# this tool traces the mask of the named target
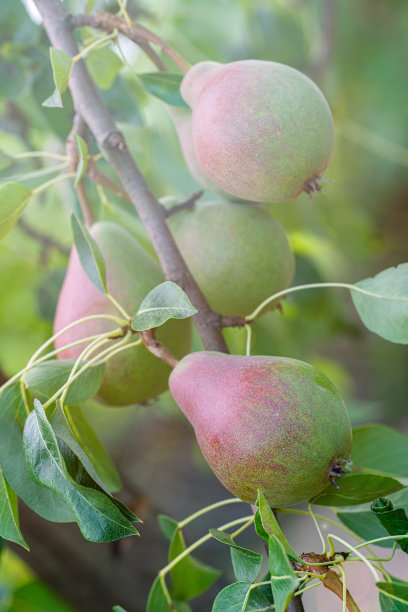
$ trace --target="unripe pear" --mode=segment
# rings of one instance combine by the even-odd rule
[[[240,198],[260,202],[284,201],[293,199],[303,192],[311,193],[321,190],[318,181],[330,161],[334,139],[333,120],[327,101],[316,84],[303,74],[295,69],[279,63],[257,60],[243,60],[223,65],[215,62],[201,62],[192,67],[184,77],[181,86],[181,94],[192,109],[192,138],[195,156],[203,173],[221,189]]]
[[[178,212],[169,218],[169,226],[179,248],[199,286],[213,310],[228,316],[247,316],[264,300],[275,293],[288,287],[293,278],[295,265],[293,255],[282,227],[267,211],[255,204],[235,203],[219,201],[198,203],[194,210],[186,210]]]
[[[232,494],[249,503],[255,503],[259,487],[272,507],[288,506],[307,500],[321,492],[341,471],[341,466],[349,458],[352,440],[351,427],[346,408],[335,387],[327,377],[313,366],[298,360],[268,356],[240,356],[204,351],[185,356],[174,369],[169,380],[170,389],[176,402],[193,426],[199,445],[208,464],[218,478]]]
[[[162,272],[157,263],[126,229],[114,223],[105,221],[96,223],[91,229],[91,233],[96,241],[104,258],[107,275],[107,285],[110,292],[129,314],[135,314],[141,302],[148,292],[164,280]],[[106,404],[114,406],[127,405],[145,401],[158,395],[168,388],[169,366],[155,357],[142,345],[120,352],[106,363],[106,369],[104,379],[98,395]],[[119,314],[107,296],[96,288],[83,271],[76,249],[72,248],[69,264],[58,302],[54,325],[54,334],[75,320],[94,314]],[[177,356],[181,357],[188,352],[191,342],[191,325],[189,320],[170,320],[157,330],[157,338]],[[55,340],[56,349],[86,337],[113,329],[118,326],[113,322],[100,319],[79,324],[66,332]],[[58,354],[58,358],[76,358],[87,345],[82,344],[63,351]]]

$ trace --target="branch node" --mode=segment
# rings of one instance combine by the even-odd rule
[[[119,131],[111,131],[105,138],[102,144],[103,148],[107,148],[116,149],[123,152],[127,152],[128,150],[123,134]]]

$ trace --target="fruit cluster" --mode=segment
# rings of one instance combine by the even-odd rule
[[[171,110],[187,164],[197,180],[217,194],[218,200],[195,205],[194,210],[181,210],[169,218],[169,227],[187,264],[213,310],[228,316],[248,316],[264,299],[288,287],[294,276],[294,259],[283,228],[259,203],[291,200],[304,191],[310,194],[319,190],[319,179],[329,162],[333,146],[333,121],[327,102],[316,84],[295,69],[272,62],[248,60],[223,65],[211,62],[199,63],[188,71],[181,84],[181,94],[190,107]],[[204,456],[219,479],[235,495],[253,504],[259,487],[273,507],[298,503],[318,493],[340,472],[341,462],[348,458],[351,448],[351,430],[346,408],[332,383],[311,365],[288,358],[235,356],[206,351],[185,356],[170,374],[170,389],[177,403],[192,424]],[[128,312],[135,313],[143,297],[164,278],[158,264],[125,228],[109,222],[98,222],[90,230],[105,259],[109,291]],[[108,364],[99,396],[107,405],[124,405],[146,401],[166,390],[170,367],[153,357],[142,345],[117,355]],[[89,281],[73,248],[55,319],[56,333],[77,319],[94,314],[115,312],[113,304]],[[180,359],[190,351],[191,322],[170,320],[158,330],[158,339]],[[108,321],[90,320],[65,332],[56,341],[57,348],[111,329]],[[59,353],[59,357],[77,358],[84,346],[75,346]]]

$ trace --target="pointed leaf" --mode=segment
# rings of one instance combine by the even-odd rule
[[[269,541],[269,564],[271,576],[271,581],[273,597],[276,612],[284,612],[292,598],[294,593],[298,587],[299,581],[287,556],[283,546],[276,536],[272,535]]]
[[[112,612],[126,612],[126,611],[123,607],[119,605],[115,605],[112,609]]]
[[[166,72],[159,72],[155,73],[146,73],[138,75],[140,81],[144,88],[152,95],[160,99],[170,105],[180,107],[188,107],[180,93],[180,86],[183,76]]]
[[[231,547],[231,557],[234,570],[237,580],[248,582],[253,582],[258,574],[261,568],[263,560],[263,556],[260,554],[239,546],[233,541],[230,534],[216,529],[210,529],[210,532],[213,537],[219,541]]]
[[[75,132],[74,136],[79,155],[79,161],[76,172],[75,185],[76,187],[79,182],[83,177],[86,171],[88,162],[88,147],[86,142]]]
[[[97,457],[98,453],[103,459],[104,463],[109,469],[108,476],[108,481],[111,486],[112,480],[116,491],[120,488],[121,483],[120,478],[101,443],[87,423],[80,408],[76,407],[66,408],[64,412],[58,402],[57,408],[51,419],[51,424],[56,436],[66,444],[79,459],[91,478],[107,493],[113,489],[108,485],[100,474],[96,466],[100,467]],[[85,438],[82,436],[85,432]]]
[[[8,482],[17,495],[23,500],[25,504],[45,519],[56,522],[70,522],[76,520],[68,505],[53,491],[33,481],[28,471],[23,448],[23,438],[22,429],[26,416],[24,405],[19,382],[17,382],[0,393],[0,465]]]
[[[3,472],[0,468],[0,536],[6,540],[12,541],[20,545],[29,550],[29,548],[22,535],[19,524],[17,501],[17,496],[5,479]]]
[[[204,592],[221,576],[221,572],[201,562],[190,555],[181,560],[171,571],[170,575],[171,583],[170,592],[173,599],[184,601],[190,600]],[[186,550],[184,538],[181,530],[177,529],[172,538],[169,551],[169,562],[173,561],[176,557]]]
[[[96,49],[92,49],[87,56],[85,62],[92,78],[98,87],[102,89],[110,89],[113,85],[119,72],[123,67],[123,62],[113,50],[107,47]]]
[[[337,513],[338,518],[350,529],[363,539],[367,541],[374,539],[388,536],[389,534],[385,528],[381,524],[371,510],[370,502],[363,505],[350,507]],[[390,496],[394,507],[403,508],[408,514],[408,489],[406,488]],[[390,548],[394,545],[392,540],[388,540],[375,544],[382,547]]]
[[[13,181],[0,185],[0,240],[4,238],[13,228],[17,222],[19,217],[23,211],[31,195],[31,191],[26,187],[18,182]]]
[[[356,286],[375,295],[372,296],[367,295],[351,290],[352,299],[359,315],[366,327],[383,338],[396,343],[408,344],[408,262],[394,268],[390,268],[371,278],[358,282]]]
[[[408,582],[392,577],[392,582],[377,582],[377,587],[379,590],[379,595],[382,612],[408,612]]]
[[[73,212],[71,219],[74,241],[82,267],[90,280],[102,293],[107,293],[106,276],[105,262],[97,244],[86,227]]]
[[[165,281],[149,292],[142,302],[137,313],[133,319],[132,324],[132,328],[137,331],[141,331],[150,329],[161,326],[168,320],[172,318],[177,319],[182,319],[190,317],[198,312],[182,289],[176,283],[169,281]]]
[[[61,95],[66,91],[73,64],[72,57],[63,51],[62,50],[50,47],[50,56],[53,73],[54,81],[57,89]]]
[[[408,518],[404,508],[394,508],[392,502],[388,499],[380,498],[372,503],[371,508],[372,511],[389,534],[394,536],[401,535],[406,535],[407,539],[396,540],[401,548],[405,553],[408,553]]]
[[[376,473],[390,476],[396,478],[403,478],[408,479],[408,436],[390,427],[380,424],[374,424],[355,428],[353,431],[353,446],[352,455],[353,465],[366,471],[372,471]]]
[[[52,93],[47,99],[42,102],[42,106],[44,107],[55,108],[63,108],[62,98],[60,93],[56,87],[55,89]]]
[[[178,522],[164,514],[162,514],[157,516],[158,520],[159,526],[163,534],[168,540],[172,540],[175,532],[178,528]]]
[[[150,590],[147,603],[146,612],[174,612],[167,599],[163,588],[163,584],[161,580],[159,575],[155,580]]]
[[[256,502],[256,504],[263,529],[267,536],[267,540],[268,542],[271,535],[275,535],[282,544],[291,559],[298,562],[303,562],[293,549],[287,540],[282,531],[275,515],[265,498],[261,490],[258,490],[258,496]],[[264,535],[258,534],[265,539]]]
[[[39,401],[45,401],[51,397],[64,385],[68,378],[74,364],[75,360],[71,359],[67,360],[60,359],[43,362],[30,369],[25,376],[25,385]],[[96,365],[88,368],[71,384],[65,400],[66,405],[80,404],[93,397],[98,391],[102,383],[105,372],[105,364]]]
[[[34,400],[35,409],[27,418],[24,429],[24,446],[28,468],[35,480],[41,484],[50,488],[60,495],[72,509],[83,536],[90,541],[101,542],[111,541],[138,533],[132,524],[120,511],[110,498],[99,491],[76,484],[69,475],[60,451],[58,445],[57,439],[46,417],[43,407],[38,400]]]
[[[253,588],[251,584],[247,582],[237,582],[224,588],[217,596],[213,605],[212,612],[245,612],[266,611],[273,610],[273,607],[259,588]]]
[[[312,500],[312,504],[332,506],[350,506],[364,503],[372,500],[378,497],[383,497],[402,489],[403,485],[395,479],[379,475],[360,473],[351,473],[337,480],[340,489],[337,489],[330,484],[326,489]]]

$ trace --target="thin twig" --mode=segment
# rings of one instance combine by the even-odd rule
[[[179,361],[170,351],[170,350],[157,340],[155,334],[155,329],[151,329],[144,331],[140,332],[140,336],[143,342],[143,343],[150,352],[162,361],[163,361],[169,365],[173,368],[177,365]]]
[[[28,222],[21,217],[18,221],[18,225],[23,232],[28,236],[41,244],[44,250],[54,249],[61,253],[62,255],[67,256],[69,255],[70,249],[56,240],[52,237],[32,227]]]
[[[179,204],[174,205],[167,209],[165,209],[165,215],[167,219],[174,214],[182,210],[186,210],[194,208],[197,201],[203,194],[203,189],[192,194],[188,199],[183,202]]]
[[[88,26],[103,30],[111,34],[115,29],[140,46],[143,50],[156,64],[159,62],[158,68],[161,70],[167,70],[166,66],[154,52],[149,45],[149,42],[159,47],[174,63],[184,75],[191,66],[178,52],[165,41],[155,34],[140,24],[136,23],[129,25],[126,20],[110,13],[100,12],[96,13],[70,16],[70,24],[72,28]]]

